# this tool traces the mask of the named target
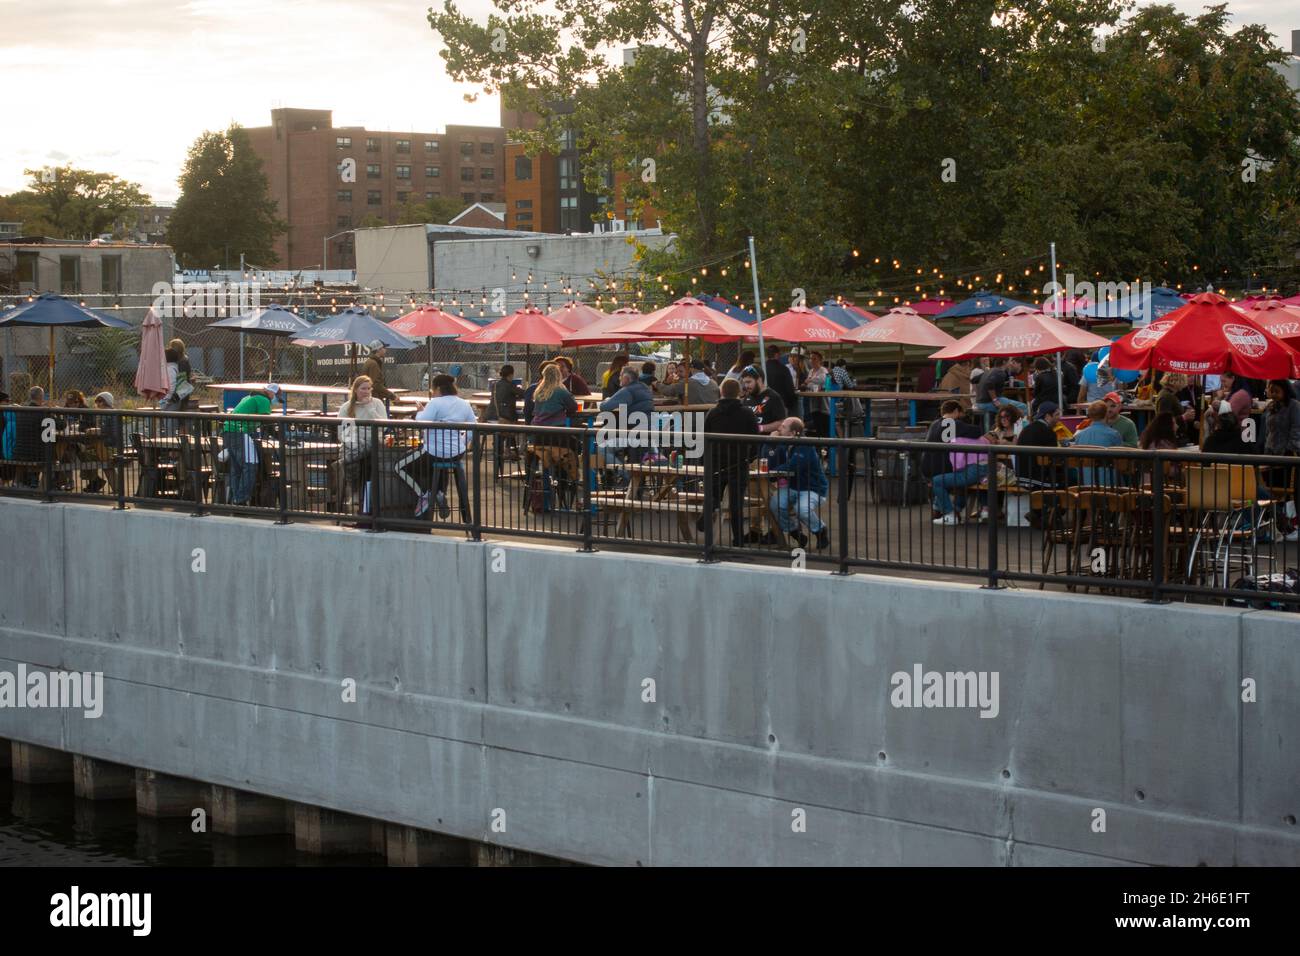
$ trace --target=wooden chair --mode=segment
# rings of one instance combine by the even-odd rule
[[[1065,548],[1066,562],[1065,575],[1074,575],[1077,550],[1074,546],[1075,496],[1065,489],[1034,490],[1030,495],[1030,508],[1039,512],[1043,538],[1041,548],[1041,573],[1047,575],[1054,566],[1057,547]],[[1040,582],[1039,589],[1043,589],[1045,582]]]
[[[1187,504],[1190,524],[1196,529],[1188,550],[1187,576],[1189,581],[1218,580],[1225,589],[1229,585],[1234,547],[1239,545],[1237,567],[1244,573],[1253,574],[1255,569],[1254,546],[1258,534],[1252,519],[1260,507],[1271,505],[1271,500],[1259,500],[1255,470],[1252,466],[1214,464],[1209,466],[1189,465],[1185,468]],[[1214,548],[1213,558],[1206,562],[1209,553],[1205,546],[1211,544]]]

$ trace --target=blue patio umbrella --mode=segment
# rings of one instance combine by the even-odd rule
[[[107,328],[128,329],[135,328],[129,322],[104,313],[89,309],[73,301],[52,293],[44,293],[29,301],[18,304],[0,314],[0,328],[27,327],[49,327],[49,369],[48,384],[50,395],[54,394],[55,353],[54,336],[56,327]]]
[[[340,313],[331,316],[293,339],[293,344],[312,347],[326,347],[334,345],[352,344],[353,367],[355,367],[356,345],[372,346],[378,341],[383,347],[405,350],[415,348],[417,343],[395,331],[391,327],[377,319],[364,307],[351,306]]]
[[[1098,302],[1084,310],[1088,318],[1094,320],[1142,321],[1148,323],[1155,320],[1172,311],[1186,305],[1186,301],[1176,290],[1166,287],[1155,287],[1135,296],[1129,296],[1112,301]]]
[[[935,316],[936,320],[950,318],[961,319],[979,317],[991,318],[1005,313],[1013,308],[1024,307],[1037,311],[1038,307],[1033,304],[1014,299],[998,293],[982,290]]]
[[[864,318],[833,299],[829,299],[825,302],[812,308],[817,312],[836,324],[846,329],[854,329],[865,323]]]
[[[225,328],[238,330],[241,334],[240,374],[243,379],[243,359],[242,334],[247,332],[272,336],[272,342],[267,380],[272,380],[275,366],[275,346],[276,338],[308,332],[314,327],[291,310],[274,303],[267,306],[239,315],[208,324],[207,328]]]
[[[701,294],[696,297],[708,306],[727,315],[732,318],[753,325],[757,320],[753,313],[722,298],[708,294]]]

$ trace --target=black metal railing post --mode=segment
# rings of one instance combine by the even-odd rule
[[[985,588],[998,589],[1002,587],[999,581],[999,557],[998,553],[1000,512],[997,452],[990,452],[989,457],[989,465],[987,477],[988,491],[988,558],[987,581]]]
[[[1156,449],[1152,466],[1152,490],[1153,500],[1152,523],[1152,556],[1151,565],[1152,575],[1150,603],[1164,603],[1161,596],[1161,588],[1164,583],[1165,569],[1165,554],[1168,537],[1167,518],[1164,507],[1164,463],[1158,450]]]
[[[381,515],[382,511],[382,482],[380,466],[381,458],[382,437],[378,425],[372,424],[368,426],[371,432],[371,445],[370,492],[369,496],[370,514],[370,521],[367,531],[371,533],[383,532]],[[364,486],[362,490],[363,506],[363,511],[366,497]]]
[[[583,541],[580,553],[594,553],[591,488],[593,477],[591,470],[592,438],[588,421],[584,420],[582,431],[582,451],[580,463],[582,514],[581,524]]]
[[[476,424],[471,431],[471,458],[473,471],[472,480],[472,490],[471,539],[476,542],[482,542],[482,519],[481,515],[482,497],[481,477],[482,463],[482,448],[484,439]]]
[[[702,434],[703,504],[703,537],[701,563],[712,563],[717,561],[714,551],[715,544],[713,531],[714,491],[715,487],[714,464],[714,446],[707,434]],[[729,524],[729,515],[723,515],[723,525]]]
[[[856,462],[856,456],[851,447],[841,443],[836,451],[837,468],[837,540],[839,551],[838,574],[845,575],[850,574],[849,555],[849,495],[852,487],[853,473]]]
[[[276,423],[276,436],[278,445],[279,467],[278,500],[279,516],[276,524],[285,525],[289,524],[288,511],[288,490],[289,470],[286,449],[286,422],[282,421]]]

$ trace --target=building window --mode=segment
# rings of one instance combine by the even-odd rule
[[[436,193],[431,191],[426,191],[424,194],[425,201],[430,201],[434,199]]]
[[[106,295],[118,297],[122,290],[122,257],[118,255],[106,256],[101,258],[101,292]]]
[[[377,138],[369,137],[366,141],[366,148],[367,152],[380,152],[380,140]]]
[[[470,142],[461,142],[460,147],[460,152],[462,157],[472,159],[474,155],[474,143]]]
[[[529,199],[517,199],[515,205],[517,210],[522,210],[526,209],[531,210],[533,207],[533,200]]]
[[[480,168],[480,180],[494,180],[495,176],[495,172],[494,168]]]
[[[479,202],[489,203],[495,201],[495,195],[492,193],[481,193],[479,197]]]
[[[60,256],[60,290],[62,294],[80,294],[80,258],[73,256]]]
[[[352,224],[350,215],[341,215],[337,217],[336,224],[336,228],[344,229],[345,228],[350,228]]]
[[[27,251],[18,251],[17,256],[17,279],[19,292],[33,291],[37,285],[39,256],[39,252]]]
[[[396,178],[409,180],[411,177],[411,167],[408,165],[398,165],[396,168]]]
[[[482,142],[480,145],[480,155],[494,155],[495,151],[495,144],[491,142]]]
[[[398,139],[395,143],[395,151],[398,153],[411,153],[411,141],[408,139]]]
[[[468,205],[472,204],[476,201],[474,193],[462,193],[461,196],[463,202]]]
[[[401,191],[396,191],[396,199],[397,203],[401,204],[407,202],[409,196],[409,192]]]
[[[578,218],[577,196],[561,196],[560,201],[560,228],[578,230],[580,226]]]
[[[336,138],[336,148],[340,150],[346,150],[351,148],[352,144],[352,140],[350,136],[340,136]]]
[[[561,135],[561,150],[567,151],[576,149],[576,135],[573,129],[565,129]]]
[[[531,180],[533,173],[533,167],[532,158],[525,156],[517,156],[514,162],[514,176],[516,180],[521,181]]]
[[[460,171],[460,177],[463,182],[471,182],[475,181],[475,171],[473,167],[462,167]]]
[[[424,140],[424,149],[426,153],[435,153],[439,152],[439,143],[435,140]]]
[[[336,195],[337,201],[341,203],[352,203],[352,189],[338,189]]]
[[[337,243],[337,250],[340,255],[345,255],[351,251],[351,244],[346,239]]]
[[[377,179],[381,178],[380,165],[376,164],[368,164],[366,168],[367,178],[372,179]]]
[[[424,166],[424,174],[426,178],[440,178],[440,167],[429,165]]]
[[[367,192],[367,204],[372,206],[377,205],[381,205],[382,201],[382,195],[380,190],[371,190]]]
[[[559,190],[573,190],[577,188],[576,167],[576,161],[570,157],[560,157],[557,162],[559,185]]]
[[[533,218],[532,211],[526,212],[517,212],[515,215],[516,222],[531,222]]]

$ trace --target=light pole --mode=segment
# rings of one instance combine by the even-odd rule
[[[323,241],[322,272],[327,271],[328,249],[328,242],[332,239],[342,235],[354,233],[356,230],[351,229],[341,231],[332,235],[326,236]]]

